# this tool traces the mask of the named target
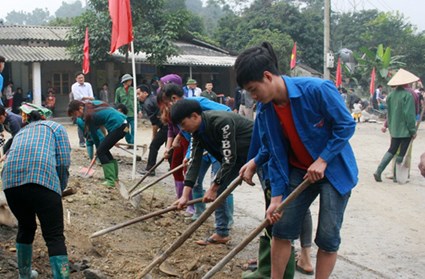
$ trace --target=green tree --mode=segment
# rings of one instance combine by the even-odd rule
[[[172,42],[187,31],[187,26],[188,12],[184,10],[174,11],[171,12],[164,9],[164,0],[135,0],[131,1],[135,52],[142,51],[146,53],[148,61],[156,65],[162,65],[170,56],[177,55],[177,49]],[[107,0],[93,0],[89,2],[89,8],[80,16],[75,19],[75,24],[68,38],[70,45],[68,49],[73,59],[79,63],[82,59],[82,50],[84,41],[85,27],[89,26],[90,46],[90,56],[93,63],[110,59],[109,51],[110,47],[111,28],[112,24],[109,15]],[[122,53],[126,53],[127,46],[119,48]]]
[[[7,23],[10,24],[15,24],[22,25],[26,24],[27,19],[28,15],[23,11],[15,12],[17,11],[12,11],[8,13],[5,18]]]
[[[70,18],[75,17],[80,15],[84,12],[85,8],[83,8],[81,1],[77,0],[73,3],[69,3],[62,1],[62,3],[60,7],[56,10],[55,14],[56,18]]]
[[[288,35],[283,33],[278,30],[274,30],[264,29],[266,30],[258,29],[254,29],[249,31],[250,37],[251,35],[251,40],[247,44],[247,48],[259,45],[263,42],[266,41],[270,42],[276,54],[279,59],[279,68],[281,72],[285,73],[289,73],[290,69],[289,68],[290,60],[293,44],[292,38]]]

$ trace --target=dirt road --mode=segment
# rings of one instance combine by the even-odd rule
[[[375,183],[372,174],[389,145],[389,135],[381,133],[379,123],[360,123],[351,142],[355,152],[360,172],[358,185],[353,191],[346,213],[342,233],[342,243],[337,264],[332,277],[345,279],[358,278],[422,278],[421,272],[425,264],[425,236],[423,232],[424,222],[425,178],[421,177],[416,167],[421,153],[425,151],[425,126],[421,128],[413,146],[413,165],[410,182],[404,185],[396,184],[385,178],[383,183]],[[135,278],[137,273],[152,260],[159,250],[166,249],[188,226],[187,220],[180,214],[171,214],[100,237],[94,241],[89,241],[88,236],[93,232],[165,206],[171,203],[174,199],[172,180],[168,179],[162,184],[144,194],[141,210],[135,210],[121,198],[116,190],[102,188],[99,184],[102,174],[98,165],[94,179],[86,180],[77,177],[78,167],[88,165],[88,160],[83,150],[79,148],[75,126],[67,125],[73,148],[73,159],[71,187],[76,187],[79,191],[76,195],[67,197],[64,203],[65,211],[70,217],[66,224],[66,235],[70,259],[76,262],[86,259],[93,268],[100,270],[110,278]],[[170,260],[170,264],[180,273],[182,278],[196,278],[213,265],[241,240],[248,232],[261,222],[264,211],[263,195],[259,186],[251,187],[245,184],[235,190],[235,222],[232,232],[232,242],[229,246],[207,247],[197,247],[192,241],[208,236],[211,232],[213,225],[212,219],[178,250]],[[8,233],[0,239],[0,256],[6,259],[0,266],[0,278],[15,278],[10,262],[13,257],[13,232],[2,227],[0,233]],[[256,240],[223,270],[216,278],[240,278],[241,272],[240,265],[247,259],[256,255],[257,244]],[[46,250],[40,234],[37,234],[35,246],[34,265],[41,273],[41,278],[50,278]],[[126,152],[114,148],[113,153],[120,158],[121,180],[131,186],[131,161]],[[139,144],[148,144],[150,140],[150,129],[144,126],[139,128]],[[317,211],[318,201],[312,207],[313,223],[317,225]],[[152,274],[154,278],[169,278],[156,269]],[[158,171],[157,176],[167,171],[167,167],[163,164]],[[80,272],[73,274],[72,278],[85,278]],[[297,273],[296,279],[313,277]],[[138,162],[138,169],[143,165]]]

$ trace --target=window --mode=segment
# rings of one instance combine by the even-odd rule
[[[61,94],[68,95],[71,89],[70,76],[68,73],[54,73],[53,76],[52,80],[53,84],[52,85],[54,89],[56,94]]]

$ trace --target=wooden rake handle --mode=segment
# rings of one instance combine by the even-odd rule
[[[157,258],[146,267],[136,278],[142,278],[146,275],[156,266],[161,264],[191,236],[204,222],[216,209],[238,185],[240,185],[242,181],[242,177],[238,177],[233,180],[231,184],[228,186],[226,190],[222,192],[220,196],[213,202],[211,204],[191,226],[189,226],[183,234],[165,251]]]
[[[151,173],[163,162],[164,162],[165,158],[166,157],[162,157],[160,161],[159,161],[150,169],[148,171],[137,183],[133,186],[132,187],[129,191],[129,193],[133,192]]]
[[[108,233],[128,226],[139,222],[144,221],[153,217],[155,217],[171,211],[177,210],[177,205],[173,205],[168,207],[148,214],[141,216],[135,218],[122,223],[116,225],[96,232],[91,235],[90,238],[94,238]],[[199,198],[190,201],[186,204],[187,206],[202,202],[203,198]]]
[[[187,165],[183,163],[183,164],[180,165],[166,173],[157,179],[146,185],[140,189],[130,195],[130,198],[132,198],[138,195],[144,191],[151,187],[157,183],[175,172],[185,167]]]
[[[236,255],[244,248],[259,234],[269,225],[269,221],[266,219],[256,228],[238,245],[234,248],[219,262],[206,274],[201,279],[206,279],[211,278],[219,271]],[[283,201],[280,204],[276,209],[275,212],[282,213],[285,207],[291,202],[311,184],[306,178],[300,185],[296,187],[294,191]]]
[[[84,175],[84,176],[88,176],[89,173],[95,163],[96,159],[97,159],[97,155],[95,155],[92,160],[85,174]]]

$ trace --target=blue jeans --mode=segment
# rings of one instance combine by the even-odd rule
[[[125,138],[128,144],[134,144],[134,136],[135,130],[134,121],[134,117],[127,117],[126,119],[129,126],[129,131],[125,136]]]
[[[203,185],[203,181],[208,170],[211,164],[211,179],[215,176],[220,167],[220,163],[217,161],[212,162],[208,157],[204,157],[201,163],[200,169],[199,171],[197,180],[192,190],[193,199],[199,198],[203,197],[204,193]],[[228,206],[226,208],[226,215],[228,219],[228,226],[230,227],[233,223],[233,213],[234,209],[233,204],[233,194],[230,194],[226,200]],[[199,203],[195,205],[195,213],[199,215],[205,210],[205,203]],[[224,223],[224,221],[220,221],[220,223]],[[223,219],[223,216],[218,217]]]
[[[306,189],[291,203],[285,209],[282,217],[273,227],[273,236],[281,239],[294,240],[299,237],[303,222],[307,211],[314,200],[320,193],[320,199],[319,220],[316,235],[315,242],[320,249],[329,252],[334,252],[338,251],[341,240],[340,235],[340,231],[343,220],[344,212],[350,196],[351,192],[341,196],[326,178],[325,178],[311,185]],[[290,174],[290,183],[287,195],[291,192],[301,183],[306,172],[303,170],[293,168]]]
[[[227,198],[225,202],[218,207],[215,212],[215,231],[219,236],[225,237],[229,235],[230,228],[233,223],[233,213],[234,209],[233,204],[233,194],[230,194]],[[240,168],[245,164],[237,162],[233,169],[231,170],[226,179],[222,183],[220,188],[217,193],[217,197],[224,191],[231,182],[239,176],[239,172]]]

